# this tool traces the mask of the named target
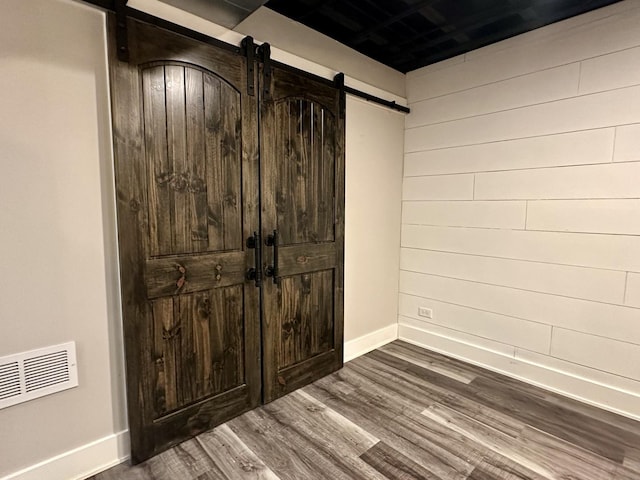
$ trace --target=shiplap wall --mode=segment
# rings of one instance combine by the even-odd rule
[[[640,415],[640,1],[625,1],[408,74],[407,91],[412,112],[406,119],[399,322],[400,337],[537,383],[633,416]],[[420,306],[434,309],[432,320],[417,316]]]

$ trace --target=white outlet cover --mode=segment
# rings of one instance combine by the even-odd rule
[[[433,318],[433,310],[429,308],[425,307],[419,307],[418,310],[418,315],[422,317],[429,318]]]

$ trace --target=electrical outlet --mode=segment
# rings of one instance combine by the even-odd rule
[[[419,307],[418,310],[418,315],[422,317],[429,318],[433,318],[433,310],[429,308],[423,307]]]

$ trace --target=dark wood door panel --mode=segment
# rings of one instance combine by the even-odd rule
[[[335,122],[333,113],[327,108],[316,102],[304,98],[288,97],[275,104],[276,131],[278,136],[276,147],[278,159],[276,165],[279,180],[276,186],[275,196],[277,217],[276,228],[279,233],[279,241],[282,246],[287,245],[314,242],[334,241],[335,201]]]
[[[279,370],[304,361],[333,348],[334,344],[334,270],[325,270],[317,272],[281,278],[276,292],[277,297],[275,300],[280,307],[280,311],[278,317],[280,321],[278,328],[280,332],[279,359]]]
[[[257,120],[257,100],[246,93],[246,65],[244,57],[129,19],[130,62],[118,62],[115,53],[115,18],[109,17],[110,55],[116,183],[128,404],[133,461],[137,462],[259,404],[261,391],[260,364],[260,302],[258,289],[245,280],[244,271],[254,264],[253,252],[245,248],[243,239],[251,235],[259,223]]]
[[[262,400],[269,401],[342,367],[344,220],[344,117],[339,113],[340,92],[329,85],[274,67],[268,100],[248,95],[246,58],[129,18],[128,23],[130,61],[121,63],[116,56],[115,17],[109,15],[110,65],[122,299],[132,460],[136,463],[255,406]],[[248,280],[248,269],[269,266],[274,278],[265,278],[261,290]],[[263,238],[276,230],[278,240],[262,246],[263,256],[246,239],[259,231]]]
[[[129,21],[127,27],[129,44],[135,47],[129,49],[129,62],[133,65],[142,65],[159,61],[163,62],[167,61],[178,62],[192,65],[213,72],[240,91],[242,91],[242,83],[246,83],[246,70],[239,69],[238,64],[245,62],[243,58],[221,49],[215,47],[139,21]],[[149,41],[150,28],[154,30],[152,42]]]
[[[313,101],[330,109],[332,113],[339,115],[339,111],[337,107],[337,100],[339,93],[335,87],[306,76],[287,70],[280,68],[272,68],[271,75],[271,87],[270,89],[273,100],[278,101],[284,98],[301,98]]]
[[[244,290],[241,284],[212,290],[156,299],[152,302],[154,341],[154,354],[151,360],[155,377],[152,381],[155,385],[156,419],[204,398],[219,394],[244,384],[244,321],[243,316]]]
[[[148,298],[155,298],[171,295],[191,293],[211,288],[240,284],[244,282],[246,270],[253,260],[247,257],[246,252],[231,252],[158,258],[147,260],[146,265],[146,285]]]
[[[246,405],[246,397],[251,393],[247,386],[243,385],[209,399],[198,402],[185,408],[178,414],[169,414],[157,419],[147,427],[146,435],[154,438],[157,450],[161,451],[179,443],[185,439],[192,437],[210,429],[214,425],[218,425],[243,413],[254,407]]]
[[[329,242],[317,244],[310,243],[288,246],[279,246],[279,259],[278,272],[280,276],[288,276],[328,269],[336,265],[338,254],[335,242]]]
[[[142,88],[145,125],[145,147],[148,170],[150,252],[152,256],[171,254],[242,249],[241,188],[241,148],[240,93],[214,74],[188,65],[166,63],[141,68]]]
[[[342,367],[341,354],[338,356],[338,349],[332,349],[298,364],[287,367],[278,372],[273,394],[274,398],[278,398],[334,372]]]
[[[264,264],[274,268],[275,281],[267,280],[263,288],[263,399],[267,402],[342,367],[343,317],[344,196],[344,118],[339,114],[340,92],[335,88],[290,71],[275,68],[267,79],[262,75],[261,93],[269,89],[269,96],[261,98],[261,181],[263,194],[261,203],[263,236],[275,231],[277,239],[273,246],[265,249]]]

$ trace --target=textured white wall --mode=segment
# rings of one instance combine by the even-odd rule
[[[0,7],[0,190],[0,324],[0,356],[71,340],[77,343],[80,387],[0,410],[0,478],[27,480],[67,480],[84,477],[127,456],[122,353],[108,87],[105,48],[104,15],[98,10],[70,0],[2,0]],[[345,323],[346,341],[396,322],[403,116],[349,98],[346,150],[350,180],[346,195],[350,207],[346,255],[349,272]],[[137,0],[129,2],[171,20],[235,43],[243,36],[151,0]],[[357,218],[376,218],[372,205],[392,224],[391,231],[381,231],[373,244],[386,262],[388,278],[370,278],[370,260],[358,254],[367,241],[370,229]],[[275,50],[275,54],[305,68],[330,76],[332,70]],[[368,182],[388,180],[388,189],[378,190],[357,181]],[[353,288],[355,276],[363,289],[377,296],[363,296]],[[367,209],[358,217],[352,208]],[[376,200],[369,204],[371,192],[376,191]]]
[[[399,328],[401,337],[639,417],[640,413],[640,2],[625,1],[408,74],[407,91],[412,113],[406,118]],[[434,309],[431,320],[417,316],[419,305]]]

